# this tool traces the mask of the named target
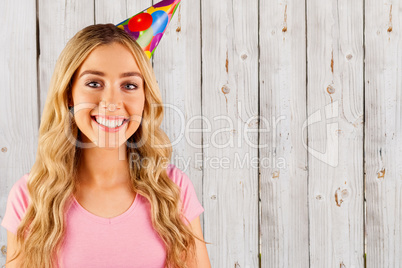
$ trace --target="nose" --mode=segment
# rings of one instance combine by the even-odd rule
[[[103,109],[108,110],[111,112],[115,111],[121,108],[122,104],[122,100],[121,95],[118,90],[117,93],[113,88],[109,88],[105,90],[100,103],[100,108]]]
[[[103,99],[100,103],[101,110],[102,109],[109,110],[111,112],[115,111],[121,108],[122,104],[122,102],[120,101],[116,103],[108,102],[104,100]]]

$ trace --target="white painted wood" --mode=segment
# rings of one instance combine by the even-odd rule
[[[201,217],[205,238],[212,267],[258,267],[258,236],[261,231],[262,267],[364,267],[364,226],[366,218],[367,267],[399,267],[402,237],[401,220],[402,138],[401,134],[402,54],[401,28],[402,24],[402,4],[399,0],[378,1],[344,1],[302,1],[257,1],[224,0],[220,1],[183,0],[153,57],[154,68],[166,108],[162,127],[171,139],[174,149],[172,161],[189,176],[205,209]],[[57,58],[67,42],[77,31],[94,23],[118,23],[152,5],[152,1],[61,0],[19,3],[4,0],[0,4],[2,42],[0,40],[0,112],[0,221],[4,215],[8,193],[15,181],[30,170],[36,155],[39,121]],[[258,222],[258,155],[260,163],[261,216]],[[2,228],[0,234],[0,248],[4,253],[6,244],[6,230]],[[259,126],[261,133],[245,133],[245,127],[255,129]],[[233,138],[233,147],[218,148]],[[5,255],[0,253],[0,266],[5,264]],[[367,203],[366,214],[363,205],[365,188]],[[260,124],[252,116],[261,115]],[[319,114],[322,118],[316,122],[314,116]],[[259,143],[262,149],[249,145]],[[322,157],[327,149],[330,157]],[[330,151],[337,146],[338,154]],[[190,132],[197,128],[205,131]],[[196,116],[205,116],[203,121]]]
[[[153,56],[153,64],[155,73],[160,89],[165,107],[165,115],[161,128],[166,132],[170,139],[173,147],[172,162],[174,164],[188,175],[192,182],[196,191],[198,199],[203,206],[202,175],[202,148],[201,91],[201,43],[200,0],[189,1],[183,0],[176,11],[158,47]],[[205,212],[200,215],[201,226],[203,227],[203,221],[206,210],[204,206]]]
[[[38,130],[39,121],[38,116],[37,75],[36,65],[37,51],[35,1],[20,1],[19,3],[7,1],[0,1],[0,15],[1,19],[0,30],[1,35],[0,42],[0,116],[0,221],[2,221],[5,211],[9,192],[14,183],[29,171],[34,162],[37,148]],[[0,267],[4,266],[7,237],[5,229],[1,227],[0,238]]]
[[[203,124],[204,131],[203,136],[204,153],[203,174],[204,205],[207,212],[204,216],[204,233],[206,240],[212,243],[208,248],[212,267],[258,267],[258,151],[257,146],[252,146],[246,143],[244,129],[255,122],[246,122],[258,113],[258,1],[227,0],[229,1],[201,1],[202,31],[202,115],[207,119]],[[252,144],[257,145],[257,133],[248,134]],[[206,129],[210,123],[210,130]]]
[[[133,1],[119,0],[115,1],[101,0],[95,0],[95,16],[96,24],[105,23],[110,23],[117,24],[151,6],[152,6],[152,0],[139,0]]]
[[[401,230],[402,210],[401,190],[402,184],[402,131],[401,127],[402,111],[402,16],[402,2],[397,0],[381,1],[365,0],[365,44],[366,48],[365,67],[365,145],[366,201],[367,205],[366,224],[367,254],[367,268],[382,267],[400,267],[402,262],[401,254],[402,250],[402,234]]]
[[[307,178],[307,152],[303,145],[307,140],[307,131],[302,129],[306,118],[306,74],[305,5],[304,1],[260,1],[260,113],[261,117],[260,128],[260,146],[261,176],[260,180],[261,198],[261,267],[309,267],[308,207]]]
[[[38,61],[40,82],[39,84],[40,106],[40,115],[42,115],[43,109],[45,104],[50,82],[57,59],[68,41],[81,29],[94,23],[94,4],[93,0],[59,0],[55,1],[49,0],[38,0],[39,32],[39,36],[40,53]]]
[[[308,190],[310,245],[310,267],[364,267],[363,196],[363,90],[363,1],[330,1],[308,0],[307,5],[307,60],[308,82],[307,86],[308,140],[309,151],[308,158]],[[322,118],[315,123],[314,115],[316,111]]]

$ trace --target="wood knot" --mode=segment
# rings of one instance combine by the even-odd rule
[[[279,178],[280,172],[281,171],[276,171],[272,173],[272,178],[274,179]]]
[[[385,168],[383,168],[376,174],[378,175],[378,179],[386,177],[385,176]]]
[[[335,195],[335,201],[337,206],[340,207],[341,205],[344,201],[344,200],[348,198],[349,194],[348,190],[346,189],[341,190],[340,187],[336,190]]]
[[[224,85],[221,90],[223,90],[221,91],[225,94],[228,94],[230,92],[230,88],[226,85]]]
[[[330,84],[327,88],[327,92],[330,94],[336,93],[335,92],[335,88],[331,85]]]
[[[345,199],[349,196],[349,193],[347,189],[345,189],[341,191],[341,196],[344,200]]]
[[[4,244],[1,248],[1,252],[3,256],[6,256],[7,254],[7,248]]]

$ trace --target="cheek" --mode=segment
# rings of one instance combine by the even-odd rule
[[[75,105],[85,103],[92,103],[96,104],[99,103],[99,99],[97,95],[96,97],[96,94],[88,94],[87,92],[81,91],[77,91],[77,94],[73,95],[74,106]]]
[[[81,98],[75,98],[74,101],[74,119],[77,125],[80,129],[85,128],[86,125],[91,124],[91,119],[90,115],[93,108],[93,105],[83,105],[90,103],[89,101],[84,98],[80,97]]]
[[[83,110],[78,112],[74,115],[74,118],[78,128],[82,131],[88,126],[92,124],[90,115],[89,114],[89,113]]]
[[[127,106],[128,113],[131,115],[142,115],[145,103],[145,99],[143,98],[138,98],[128,103]]]
[[[129,125],[130,130],[134,130],[138,129],[139,125],[141,124],[144,107],[144,101],[142,100],[138,100],[137,98],[137,100],[130,103],[125,107],[127,107],[127,111],[131,118],[130,127]]]

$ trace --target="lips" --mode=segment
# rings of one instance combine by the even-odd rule
[[[129,120],[127,117],[123,116],[117,116],[95,115],[90,118],[103,130],[109,132],[115,132],[122,128]]]
[[[115,115],[91,115],[91,117],[99,118],[103,119],[112,120],[124,119],[128,119],[129,118],[125,116]]]

